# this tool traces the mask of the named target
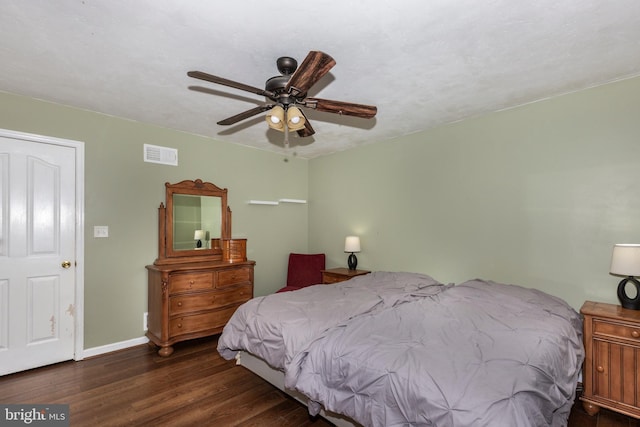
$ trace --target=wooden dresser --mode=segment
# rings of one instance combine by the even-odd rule
[[[148,326],[147,337],[161,348],[157,354],[168,357],[173,351],[172,345],[180,341],[212,335],[221,332],[224,326],[238,306],[252,298],[253,294],[254,261],[228,263],[221,261],[189,263],[167,265],[148,265]]]
[[[370,273],[370,271],[364,270],[350,270],[346,268],[334,268],[332,269],[322,270],[322,284],[329,284],[336,283],[348,280],[352,278],[360,275],[364,275]]]
[[[232,214],[227,204],[227,190],[219,187],[212,183],[197,179],[183,181],[173,184],[165,183],[166,195],[166,208],[163,202],[158,209],[159,228],[158,235],[158,257],[152,265],[147,265],[148,277],[148,312],[146,336],[155,344],[161,347],[158,354],[165,357],[173,353],[173,343],[220,333],[231,316],[240,305],[253,297],[254,275],[254,262],[246,258],[247,239],[234,239],[231,232]]]
[[[584,408],[588,414],[595,415],[601,406],[640,419],[640,311],[625,309],[618,305],[586,301],[581,309],[584,319],[584,342],[586,354],[583,369],[584,392],[581,398]]]

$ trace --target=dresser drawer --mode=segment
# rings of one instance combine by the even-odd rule
[[[594,319],[593,322],[593,336],[603,336],[613,338],[617,338],[635,341],[640,344],[640,327],[636,327],[629,325]]]
[[[242,283],[252,283],[251,276],[252,269],[247,267],[241,267],[239,268],[228,269],[217,271],[217,276],[216,287],[220,288],[221,287],[229,286]]]
[[[252,285],[248,284],[230,289],[219,291],[213,291],[195,294],[172,296],[169,302],[169,316],[180,314],[189,313],[230,305],[237,305],[247,301],[252,298],[253,289]]]
[[[169,320],[169,335],[172,337],[184,334],[191,334],[213,329],[222,329],[232,315],[238,306],[229,307],[204,313],[186,316],[176,317]]]
[[[169,277],[169,292],[174,293],[195,290],[202,290],[213,289],[213,283],[212,272],[206,273],[184,273],[174,274]]]

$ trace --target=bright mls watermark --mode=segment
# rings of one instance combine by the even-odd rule
[[[0,404],[0,426],[34,426],[69,427],[69,405],[65,404]]]

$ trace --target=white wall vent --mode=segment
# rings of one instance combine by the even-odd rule
[[[158,146],[148,144],[144,144],[144,161],[154,163],[177,166],[178,164],[178,153],[177,149]]]

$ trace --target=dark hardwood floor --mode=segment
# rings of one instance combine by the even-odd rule
[[[221,358],[216,350],[216,339],[209,338],[176,344],[174,354],[168,358],[159,357],[153,347],[144,345],[77,362],[67,362],[11,375],[0,377],[0,404],[47,404],[62,403],[70,405],[70,426],[257,426],[300,427],[305,426],[324,427],[332,425],[322,418],[310,418],[305,407],[249,371]],[[568,427],[640,427],[640,421],[604,410],[594,417],[587,415],[578,402],[573,408]]]
[[[168,358],[158,356],[154,347],[144,345],[77,362],[67,362],[11,375],[0,377],[0,403],[61,403],[70,404],[70,426],[259,426],[312,426],[323,427],[332,425],[321,418],[311,419],[305,407],[265,381],[243,368],[235,366],[234,361],[225,361],[216,351],[217,340],[209,338],[176,344],[174,355]]]
[[[602,408],[596,416],[590,416],[583,410],[581,402],[578,401],[573,407],[569,420],[568,427],[640,427],[640,420],[611,411]]]

